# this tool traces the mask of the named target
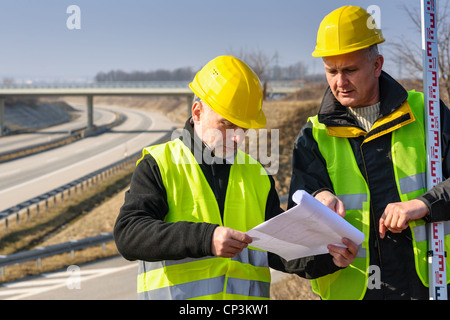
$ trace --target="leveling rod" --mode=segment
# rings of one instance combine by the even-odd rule
[[[421,0],[422,24],[423,79],[424,83],[424,98],[426,125],[427,157],[427,189],[429,190],[442,181],[441,139],[440,128],[441,123],[440,118],[439,73],[438,67],[437,18],[437,0]],[[442,222],[437,223],[429,223],[428,228],[428,248],[429,296],[431,300],[447,300],[446,255],[444,241],[444,226]]]

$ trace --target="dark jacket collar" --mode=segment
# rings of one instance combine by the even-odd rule
[[[204,163],[203,158],[203,153],[207,147],[203,142],[197,135],[194,130],[194,126],[193,121],[191,116],[185,123],[184,129],[182,131],[179,137],[183,142],[191,151],[195,157],[197,162],[200,164]]]
[[[318,121],[328,126],[357,126],[355,119],[348,112],[346,107],[342,106],[332,93],[330,88],[328,87],[324,95],[318,114]],[[408,97],[407,91],[396,81],[389,75],[383,71],[379,79],[380,89],[380,117],[388,115],[400,107]]]

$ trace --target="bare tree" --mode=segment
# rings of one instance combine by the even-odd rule
[[[444,1],[446,2],[439,1],[439,6],[437,11],[438,15],[437,19],[438,43],[438,59],[440,79],[440,87],[441,97],[449,106],[450,98],[450,20],[449,15],[450,7],[449,0]],[[402,37],[399,42],[393,43],[394,54],[398,57],[399,61],[413,73],[422,72],[423,68],[422,48],[409,41],[409,37]],[[420,8],[411,6],[411,4],[402,3],[403,8],[414,25],[416,32],[418,32],[418,37],[421,33],[421,15]]]
[[[229,51],[230,54],[242,60],[249,65],[258,76],[261,81],[265,81],[266,72],[267,72],[269,65],[273,62],[276,57],[276,53],[271,56],[260,50],[249,50],[240,48],[239,52],[234,52],[231,48]]]
[[[270,56],[260,50],[255,51],[251,51],[245,50],[241,48],[239,52],[237,53],[230,49],[228,53],[240,59],[249,65],[257,75],[263,85],[263,95],[265,101],[267,94],[267,86],[266,73],[269,66],[276,57],[277,53]]]
[[[9,86],[10,85],[14,84],[14,78],[10,77],[4,77],[3,80],[3,85]]]

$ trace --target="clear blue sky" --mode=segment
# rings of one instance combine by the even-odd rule
[[[408,37],[420,46],[420,33],[416,32],[401,6],[402,2],[420,8],[420,0],[366,0],[344,1],[320,0],[310,1],[292,0],[92,0],[0,0],[0,80],[5,77],[21,78],[26,77],[93,77],[99,72],[120,69],[126,71],[147,71],[159,69],[172,69],[190,66],[196,70],[215,56],[241,50],[259,50],[271,56],[278,51],[279,65],[286,66],[301,61],[308,65],[310,74],[321,72],[321,61],[310,56],[314,48],[317,29],[323,17],[336,8],[346,4],[358,5],[365,8],[376,4],[380,9],[381,27],[387,40],[381,49],[386,56],[386,69],[396,76],[398,67],[389,61],[387,46],[400,37]],[[69,30],[65,24],[70,15],[65,10],[72,4],[79,6],[81,13],[81,30]]]

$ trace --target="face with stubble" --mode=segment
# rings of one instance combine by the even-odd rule
[[[197,100],[192,107],[192,117],[194,121],[194,129],[196,133],[209,148],[213,151],[215,156],[221,158],[228,158],[233,157],[235,153],[244,140],[246,135],[247,129],[238,126],[224,118],[215,112],[203,102]]]

